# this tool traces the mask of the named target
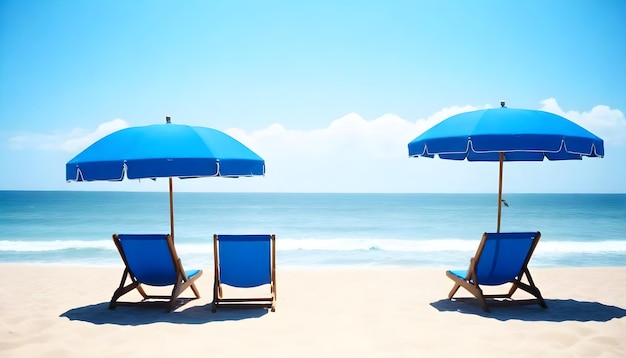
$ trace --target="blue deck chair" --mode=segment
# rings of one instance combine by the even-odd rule
[[[148,235],[144,234],[137,235],[119,234],[113,234],[113,240],[125,265],[120,285],[114,293],[109,305],[109,309],[114,309],[118,305],[131,305],[145,303],[163,303],[167,306],[168,312],[174,309],[179,295],[190,286],[196,298],[201,298],[194,282],[202,275],[202,270],[184,270],[181,261],[176,252],[173,240],[169,234]],[[167,286],[174,285],[170,295],[147,295],[142,285],[153,286]],[[119,297],[135,289],[142,295],[143,300],[139,302],[118,302]],[[130,278],[130,283],[126,286],[126,280]]]
[[[212,311],[215,312],[219,306],[239,307],[248,307],[253,306],[270,308],[274,313],[276,298],[275,248],[275,235],[222,235],[214,234],[214,265],[215,273]],[[222,285],[226,285],[239,288],[250,288],[269,284],[270,294],[266,297],[230,298],[222,298]]]
[[[511,233],[484,233],[475,255],[470,261],[468,270],[449,270],[445,274],[455,282],[453,287],[448,296],[450,300],[461,286],[476,297],[484,311],[489,312],[487,304],[496,305],[538,304],[545,308],[547,306],[539,290],[534,283],[527,265],[541,236],[540,232],[515,232]],[[511,283],[512,285],[507,294],[484,294],[481,286],[497,286]],[[535,299],[519,300],[513,300],[512,296],[518,288],[531,294]],[[529,283],[521,282],[524,276]]]

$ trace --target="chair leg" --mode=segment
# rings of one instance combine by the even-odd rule
[[[125,269],[121,279],[119,287],[115,291],[113,295],[109,304],[109,309],[115,309],[117,300],[122,296],[131,291],[137,288],[141,294],[146,297],[145,293],[141,287],[139,282],[133,281],[127,269]],[[130,276],[131,282],[129,285],[125,286],[126,278]]]
[[[120,297],[136,288],[138,285],[138,283],[133,283],[128,286],[118,288],[114,293],[109,304],[109,309],[115,309],[116,307],[116,303],[117,301]]]
[[[479,289],[480,291],[478,295],[475,295],[480,305],[484,312],[490,312],[490,311],[487,305],[486,300],[483,295],[482,292],[483,291]]]
[[[458,290],[461,286],[460,284],[454,284],[453,288],[451,290],[448,295],[448,298],[451,299],[452,299],[454,295]]]
[[[532,277],[528,268],[526,268],[525,273],[530,285],[533,289],[536,294],[535,295],[538,299],[540,304],[543,308],[547,308],[547,305],[540,292],[540,291],[533,281]]]
[[[271,312],[275,312],[275,304],[277,299],[276,295],[276,291],[275,284],[273,281],[270,285],[271,308]]]
[[[481,307],[485,312],[489,312],[489,309],[487,305],[486,300],[480,287],[469,282],[465,280],[459,278],[451,273],[447,273],[447,276],[454,281],[454,285],[448,296],[449,299],[452,299],[460,287],[463,287],[477,299]]]
[[[464,288],[474,296],[475,296],[479,303],[481,307],[485,312],[489,312],[490,311],[487,305],[486,300],[486,299],[481,288],[477,286],[468,283],[463,285]]]
[[[448,296],[449,299],[452,299],[454,295],[458,290],[461,286],[459,280],[458,282],[458,278],[449,271],[446,271],[446,276],[452,280],[453,280],[454,284],[453,287],[449,293]]]
[[[139,283],[138,282],[136,289],[137,287],[138,292],[141,294],[144,299],[146,299],[149,297],[143,288],[143,286]]]
[[[177,301],[178,295],[179,294],[174,294],[174,290],[176,290],[176,288],[174,288],[170,299],[167,308],[167,312],[171,312],[174,310],[176,301]]]
[[[175,308],[175,304],[178,298],[187,288],[191,288],[194,294],[196,299],[201,297],[195,285],[195,281],[200,275],[194,277],[190,279],[184,280],[183,276],[179,275],[177,282],[172,290],[170,302],[168,307],[168,311],[171,312]]]
[[[506,298],[511,298],[516,291],[519,286],[515,283],[513,283],[508,293],[507,292]]]
[[[518,283],[517,286],[522,290],[534,296],[537,300],[539,305],[544,308],[547,308],[547,305],[540,292],[538,288],[535,286],[528,285],[524,283]]]
[[[190,286],[196,298],[200,298],[200,294],[195,284],[195,283]]]
[[[520,281],[516,281],[513,286],[529,293],[534,296],[537,300],[539,305],[544,308],[547,308],[547,305],[538,288],[535,284],[533,280],[529,270],[526,268],[521,278],[525,275],[527,280],[529,283],[527,284]]]
[[[221,291],[219,286],[219,282],[215,281],[214,283],[213,292],[213,299],[211,309],[212,312],[215,313],[217,309],[217,304],[219,299],[221,295]]]

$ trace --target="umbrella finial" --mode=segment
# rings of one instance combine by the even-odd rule
[[[166,123],[171,123],[171,117],[170,116],[166,116]]]
[[[500,101],[501,108],[505,108],[505,101],[503,100]]]

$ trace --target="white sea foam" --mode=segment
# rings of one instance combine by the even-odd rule
[[[626,253],[626,241],[606,240],[608,241],[590,242],[578,242],[574,241],[558,242],[544,241],[546,242],[540,242],[536,250],[545,253],[559,253],[563,254],[570,253]]]
[[[56,251],[74,249],[90,249],[115,250],[115,246],[111,240],[88,241],[74,240],[35,241],[16,241],[0,240],[0,252],[4,251],[25,252],[33,252]]]
[[[308,238],[310,239],[293,239],[288,238],[281,239],[277,245],[277,250],[291,251],[296,250],[325,251],[355,251],[372,250],[410,252],[458,251],[471,251],[476,249],[477,242],[473,241],[449,239],[447,240],[423,240],[417,241],[394,239],[378,239],[364,238],[360,239],[350,238],[320,239]]]
[[[472,252],[477,249],[478,240],[445,239],[439,240],[422,240],[416,241],[395,239],[345,238],[323,239],[310,238],[306,239],[277,238],[277,251],[334,251],[339,252],[377,250],[387,252],[444,252],[448,251],[465,252]],[[116,250],[111,240],[84,241],[77,240],[35,241],[16,241],[0,240],[0,252],[37,252],[79,249]],[[626,241],[611,240],[594,242],[560,241],[549,241],[545,240],[538,245],[537,251],[545,254],[588,253],[626,253]],[[176,243],[178,254],[212,254],[212,243],[187,243],[181,240]]]
[[[412,241],[408,240],[386,239],[350,239],[338,238],[336,239],[282,239],[277,246],[277,250],[304,250],[349,251],[378,250],[394,252],[435,252],[450,251],[475,252],[479,241],[453,239]],[[626,241],[611,241],[589,242],[564,241],[556,242],[541,242],[537,249],[545,253],[601,253],[605,252],[626,253]]]

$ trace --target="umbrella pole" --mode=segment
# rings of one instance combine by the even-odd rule
[[[172,179],[173,178],[169,177],[169,195],[170,215],[170,234],[172,238],[173,241],[174,239],[174,224],[173,203],[173,190]]]
[[[500,232],[501,216],[502,194],[503,169],[504,152],[500,152],[499,155],[499,183],[498,204],[497,226],[497,230],[498,234]]]

